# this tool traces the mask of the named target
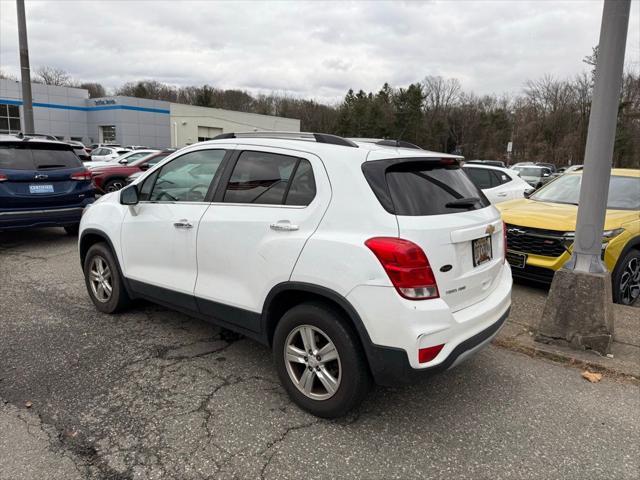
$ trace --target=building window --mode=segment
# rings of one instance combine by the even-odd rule
[[[106,126],[99,126],[100,136],[100,143],[114,143],[116,140],[116,127],[112,125]]]
[[[18,133],[21,131],[20,110],[17,105],[0,104],[0,133]]]

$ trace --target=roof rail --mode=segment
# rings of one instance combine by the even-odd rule
[[[404,148],[417,149],[424,150],[417,145],[411,143],[406,141],[401,140],[397,140],[376,138],[349,138],[349,140],[366,143],[371,143],[382,146],[386,146],[400,148]]]
[[[295,132],[267,131],[261,131],[259,132],[224,133],[216,136],[211,140],[229,139],[232,138],[272,138],[307,141],[314,141],[318,143],[322,143],[345,146],[354,148],[358,148],[358,145],[351,141],[342,137],[334,135],[321,133]]]

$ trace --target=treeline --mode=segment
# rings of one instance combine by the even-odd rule
[[[593,71],[568,80],[562,80],[547,76],[527,82],[522,92],[515,96],[478,95],[464,91],[458,80],[431,76],[405,87],[394,87],[386,83],[376,92],[349,90],[342,101],[334,105],[326,105],[313,100],[295,98],[285,94],[255,95],[243,90],[214,88],[210,85],[178,87],[151,80],[145,80],[127,83],[114,90],[112,94],[301,119],[301,130],[331,133],[349,137],[365,137],[402,139],[431,150],[462,154],[468,159],[501,159],[511,161],[544,161],[561,165],[583,163],[593,84]],[[640,74],[626,72],[620,97],[614,155],[614,166],[640,168]],[[75,85],[88,89],[92,98],[105,96],[106,90],[99,83],[76,83],[63,71],[45,67],[38,70],[37,82],[59,85]],[[594,55],[587,57],[584,62],[594,66],[597,50]],[[507,154],[507,142],[513,143],[512,154]]]

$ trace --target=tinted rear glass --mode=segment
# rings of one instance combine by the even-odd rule
[[[74,168],[83,166],[81,162],[70,146],[63,146],[22,142],[17,144],[0,144],[0,169],[32,170],[36,170],[60,168]]]
[[[368,181],[384,208],[395,215],[418,216],[435,215],[457,213],[484,208],[490,205],[483,193],[476,187],[461,168],[457,165],[447,165],[441,164],[437,161],[390,161],[365,162],[363,169]],[[456,206],[451,203],[472,197],[478,201],[467,201],[465,205]]]

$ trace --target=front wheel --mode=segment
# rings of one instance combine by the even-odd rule
[[[632,249],[626,255],[619,260],[614,272],[612,280],[613,296],[614,302],[626,305],[633,305],[640,297],[640,250]]]
[[[342,416],[362,402],[370,387],[370,378],[363,351],[356,335],[339,312],[332,308],[319,303],[305,303],[296,306],[284,314],[277,326],[274,336],[273,351],[275,366],[280,379],[292,400],[300,407],[319,417],[330,418]]]
[[[130,303],[130,299],[124,286],[123,279],[119,273],[115,258],[110,249],[105,243],[97,243],[90,247],[85,258],[83,268],[87,290],[91,299],[98,310],[105,313],[114,313],[126,307]]]

